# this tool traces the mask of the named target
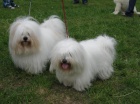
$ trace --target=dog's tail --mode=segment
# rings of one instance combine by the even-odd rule
[[[115,39],[106,35],[102,35],[102,36],[97,37],[96,41],[97,39],[97,43],[98,41],[101,46],[102,47],[107,51],[111,54],[109,55],[112,55],[114,61],[116,54],[115,47],[117,43]]]
[[[49,19],[44,20],[44,22],[40,25],[45,28],[49,28],[55,31],[53,32],[56,32],[56,35],[58,35],[62,36],[67,37],[66,32],[66,28],[64,23],[58,16],[54,15],[53,15],[48,18]]]

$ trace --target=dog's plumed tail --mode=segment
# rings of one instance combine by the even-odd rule
[[[52,29],[53,30],[58,32],[56,34],[60,36],[66,37],[66,28],[64,23],[58,16],[54,15],[50,16],[48,19],[44,20],[44,21],[41,25],[41,27],[48,28]]]
[[[108,52],[111,54],[109,55],[112,55],[114,61],[116,53],[115,51],[115,47],[117,43],[115,39],[106,35],[102,35],[102,36],[97,37],[97,39],[96,39],[99,44]]]

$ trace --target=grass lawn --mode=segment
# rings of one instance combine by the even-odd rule
[[[87,39],[94,38],[99,35],[105,33],[115,38],[118,44],[116,48],[117,52],[117,56],[113,66],[115,71],[112,77],[108,80],[104,81],[98,80],[93,82],[92,86],[87,90],[83,92],[76,91],[72,88],[65,87],[59,83],[54,74],[49,73],[48,68],[43,74],[35,75],[31,75],[26,73],[26,72],[16,68],[11,59],[8,49],[8,39],[9,35],[8,30],[11,23],[19,16],[25,16],[29,14],[29,0],[13,0],[21,7],[14,10],[11,10],[0,6],[0,104],[62,104],[140,104],[140,18],[136,14],[131,18],[124,17],[120,15],[114,16],[116,15],[111,14],[114,10],[115,5],[112,0],[87,0],[89,1],[87,5],[82,5],[81,3],[76,5],[72,4],[72,0],[65,0],[65,8],[67,20],[68,31],[70,36],[78,40],[78,41]],[[35,18],[41,23],[44,19],[51,15],[56,15],[60,16],[62,20],[64,20],[62,11],[61,0],[32,0],[31,15]],[[140,11],[140,0],[137,0],[137,10]],[[1,0],[0,4],[2,4],[2,0]]]

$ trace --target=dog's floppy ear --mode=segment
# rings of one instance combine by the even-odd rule
[[[55,70],[51,62],[49,70],[51,73],[54,73]]]

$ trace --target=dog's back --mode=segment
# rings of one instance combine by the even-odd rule
[[[64,23],[58,16],[54,15],[50,16],[47,20],[44,20],[44,21],[41,25],[42,28],[50,29],[55,32],[55,34],[56,36],[54,37],[59,37],[60,40],[60,36],[63,40],[64,39],[67,37],[65,24]]]
[[[94,77],[95,76],[96,76],[103,80],[107,79],[112,75],[113,69],[112,65],[114,61],[115,57],[115,48],[116,42],[114,38],[109,37],[105,35],[101,36],[98,36],[97,38],[84,41],[80,42],[80,44],[84,47],[86,54],[85,52],[87,59],[88,69],[90,70]]]
[[[105,50],[112,54],[114,57],[115,55],[115,46],[117,43],[115,39],[111,37],[109,37],[105,35],[101,36],[98,36],[97,38],[84,41],[81,41],[80,44],[86,49],[84,50],[88,50],[90,52],[91,50],[91,54],[92,53],[99,50],[99,52],[101,48],[101,50]]]

